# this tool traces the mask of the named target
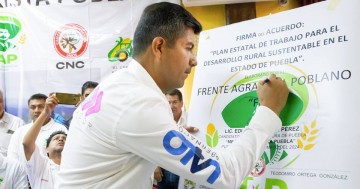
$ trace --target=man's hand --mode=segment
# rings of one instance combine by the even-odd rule
[[[158,166],[158,168],[157,166],[154,172],[154,178],[157,182],[161,182],[162,180],[163,174],[161,170],[161,167]]]
[[[278,115],[279,115],[286,103],[288,97],[289,91],[285,81],[279,77],[278,77],[274,74],[272,74],[268,79],[267,81],[261,81],[258,83],[257,92],[259,99],[261,105],[269,108],[273,111]]]
[[[190,133],[193,134],[198,132],[200,130],[196,127],[184,125],[183,127]]]
[[[59,102],[59,100],[57,98],[55,93],[51,93],[49,97],[46,99],[45,106],[44,110],[47,115],[50,115],[58,104]]]

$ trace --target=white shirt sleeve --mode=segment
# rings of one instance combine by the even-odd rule
[[[263,152],[268,141],[275,131],[281,127],[281,122],[277,115],[269,109],[265,107],[259,107],[251,122],[238,141],[237,141],[227,149],[222,151],[216,151],[207,146],[206,142],[200,141],[181,127],[177,127],[172,115],[168,103],[162,101],[158,98],[151,98],[147,97],[145,101],[141,102],[141,99],[132,99],[133,106],[126,111],[123,117],[119,117],[118,127],[116,132],[117,142],[118,146],[142,157],[178,175],[186,177],[215,188],[239,188],[243,179],[248,175]],[[137,126],[125,128],[121,125],[135,125]]]
[[[24,168],[20,162],[14,159],[3,157],[0,153],[0,178],[4,180],[0,183],[0,189],[28,189],[28,185],[27,176]]]
[[[13,176],[14,176],[13,179],[14,181],[13,188],[20,189],[27,189],[29,188],[28,185],[27,175],[25,170],[23,166],[22,167],[20,163],[17,164],[18,168],[16,168],[16,171]]]
[[[39,146],[35,145],[35,149],[29,161],[26,162],[26,167],[25,165],[26,172],[28,176],[29,181],[31,186],[34,187],[35,185],[36,179],[42,178],[43,171],[46,163],[46,157],[40,154]]]

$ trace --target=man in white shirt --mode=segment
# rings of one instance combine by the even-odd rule
[[[118,188],[147,189],[151,188],[151,182],[145,182],[153,173],[157,165],[177,174],[207,185],[212,188],[239,188],[243,180],[251,171],[262,154],[269,140],[276,131],[281,128],[281,121],[278,116],[286,102],[289,91],[284,81],[272,74],[267,81],[259,81],[257,90],[261,106],[257,110],[251,122],[238,141],[234,141],[232,145],[220,152],[208,147],[206,143],[189,134],[183,127],[177,127],[167,100],[164,94],[172,89],[182,87],[185,80],[197,62],[193,51],[196,39],[195,35],[201,31],[201,25],[189,12],[179,5],[166,2],[161,2],[146,7],[135,31],[133,43],[134,47],[134,56],[127,69],[115,72],[103,81],[75,111],[65,147],[62,156],[61,166],[55,188],[67,189],[80,188]]]
[[[24,125],[24,121],[22,119],[5,112],[5,104],[4,95],[2,91],[0,89],[0,154],[2,154],[5,158],[7,155],[7,153],[10,140],[12,135],[16,130]]]
[[[18,161],[10,158],[4,157],[1,153],[0,156],[0,189],[28,189],[28,184],[25,170]]]
[[[30,128],[39,116],[43,110],[45,106],[45,102],[47,98],[47,96],[43,94],[34,94],[29,98],[28,102],[29,112],[32,122],[22,127],[15,132],[12,137],[10,141],[8,152],[8,157],[16,159],[21,162],[25,162],[25,158],[24,151],[22,143],[25,135]],[[36,140],[36,143],[39,147],[40,152],[44,155],[46,155],[45,147],[46,145],[46,140],[53,132],[61,130],[61,131],[68,132],[65,126],[55,122],[52,118],[48,117],[41,128],[39,135]]]
[[[24,151],[26,159],[26,170],[29,180],[30,184],[32,188],[41,189],[50,189],[54,187],[54,183],[57,177],[57,173],[61,162],[61,155],[66,139],[66,133],[63,131],[56,131],[50,135],[46,142],[46,147],[47,157],[40,153],[39,148],[35,143],[36,140],[42,128],[42,126],[50,116],[55,107],[58,103],[58,100],[53,93],[46,101],[45,106],[43,110],[39,116],[34,122],[32,126],[29,130],[25,136],[23,141]]]
[[[181,91],[177,89],[175,89],[168,92],[166,93],[166,97],[168,101],[173,114],[173,117],[177,125],[180,126],[187,127],[187,116],[186,112],[182,110],[183,106],[183,99]],[[191,127],[191,130],[187,129],[190,132],[195,132],[197,131],[196,129],[198,128]]]

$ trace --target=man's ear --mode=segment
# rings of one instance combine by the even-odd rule
[[[154,55],[154,56],[159,57],[160,57],[162,53],[166,42],[164,38],[160,37],[157,37],[153,39],[151,46],[152,51]]]
[[[47,148],[49,148],[48,146],[45,150],[48,157],[50,157],[49,154],[49,149]]]

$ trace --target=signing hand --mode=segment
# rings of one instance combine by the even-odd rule
[[[274,74],[272,74],[268,79],[268,81],[260,81],[258,84],[257,93],[259,98],[260,104],[269,108],[273,111],[278,115],[279,115],[286,103],[288,97],[289,91],[289,90],[286,84],[285,80],[282,79]]]

